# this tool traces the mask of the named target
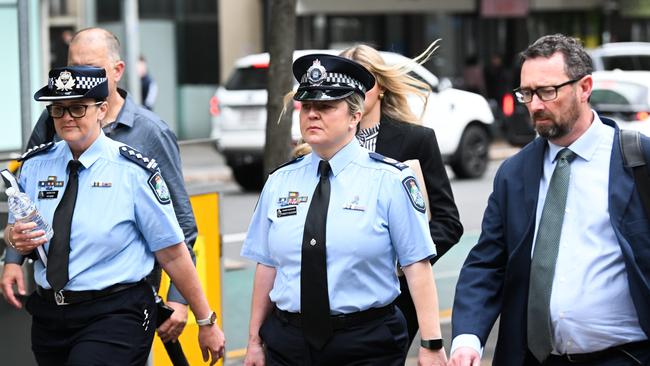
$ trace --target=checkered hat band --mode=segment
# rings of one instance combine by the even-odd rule
[[[106,82],[107,78],[103,77],[87,77],[83,76],[81,77],[75,77],[75,87],[78,89],[82,89],[89,90],[101,83]],[[52,86],[55,82],[55,78],[49,78],[49,85]]]
[[[361,90],[362,90],[365,94],[366,90],[362,83],[355,79],[348,76],[344,74],[336,73],[330,73],[328,72],[325,79],[322,81],[320,85],[327,84],[331,84],[350,85]],[[311,84],[308,78],[308,74],[304,74],[301,79],[301,83],[307,84]]]

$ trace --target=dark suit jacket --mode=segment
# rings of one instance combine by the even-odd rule
[[[452,315],[452,327],[453,337],[462,334],[476,334],[484,345],[494,323],[500,314],[499,334],[493,364],[509,366],[522,366],[527,350],[527,302],[531,256],[536,210],[540,179],[543,171],[543,157],[547,144],[545,139],[537,138],[514,156],[503,163],[496,174],[494,185],[482,223],[482,233],[476,246],[471,250],[461,271],[456,291]],[[609,173],[609,210],[615,234],[622,251],[627,271],[631,296],[639,317],[640,324],[646,334],[650,335],[650,224],[635,186],[631,169],[624,167],[618,138],[619,130],[616,126]],[[644,140],[646,160],[650,161],[650,138]],[[613,121],[601,118],[606,125],[615,126]]]
[[[399,161],[404,161],[417,158],[420,162],[428,195],[431,218],[429,225],[431,236],[436,246],[437,254],[432,261],[433,263],[458,242],[463,233],[463,229],[451,189],[448,177],[443,163],[434,131],[429,128],[409,123],[395,121],[383,115],[382,117],[376,144],[376,152]]]

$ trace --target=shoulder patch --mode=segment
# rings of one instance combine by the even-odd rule
[[[47,143],[41,144],[30,148],[16,160],[20,162],[25,161],[32,157],[49,150],[50,149],[54,146],[54,142],[49,142]]]
[[[149,171],[153,174],[159,171],[158,167],[158,163],[153,158],[149,158],[143,155],[138,151],[127,145],[124,145],[119,148],[121,155],[145,169]]]
[[[269,175],[280,169],[284,167],[300,161],[304,159],[304,155],[303,155],[282,164],[277,167],[269,173]]]
[[[421,192],[418,187],[416,179],[412,176],[408,176],[401,182],[414,208],[422,213],[426,213],[426,207],[424,199]]]
[[[374,152],[369,152],[369,156],[373,159],[394,166],[400,170],[404,170],[409,166],[392,158],[386,157],[378,153]]]
[[[166,184],[159,171],[157,171],[153,174],[152,174],[148,180],[148,183],[157,199],[161,204],[169,204],[171,201],[169,190],[166,185]]]

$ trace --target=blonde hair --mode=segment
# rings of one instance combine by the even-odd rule
[[[419,124],[422,117],[414,114],[408,104],[407,95],[414,94],[423,99],[425,107],[431,89],[428,84],[415,78],[409,74],[417,64],[421,65],[428,61],[439,46],[439,39],[430,44],[425,51],[416,57],[400,64],[392,65],[387,65],[378,51],[368,45],[360,44],[349,48],[341,52],[340,56],[356,61],[373,74],[379,87],[383,90],[383,97],[381,101],[381,113],[395,120]]]

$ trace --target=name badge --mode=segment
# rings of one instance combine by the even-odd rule
[[[58,191],[56,190],[47,190],[43,191],[39,191],[38,194],[38,199],[56,199],[58,196]]]
[[[295,206],[288,206],[290,207],[285,207],[277,209],[277,216],[278,218],[287,216],[296,215],[297,213],[297,207]]]

